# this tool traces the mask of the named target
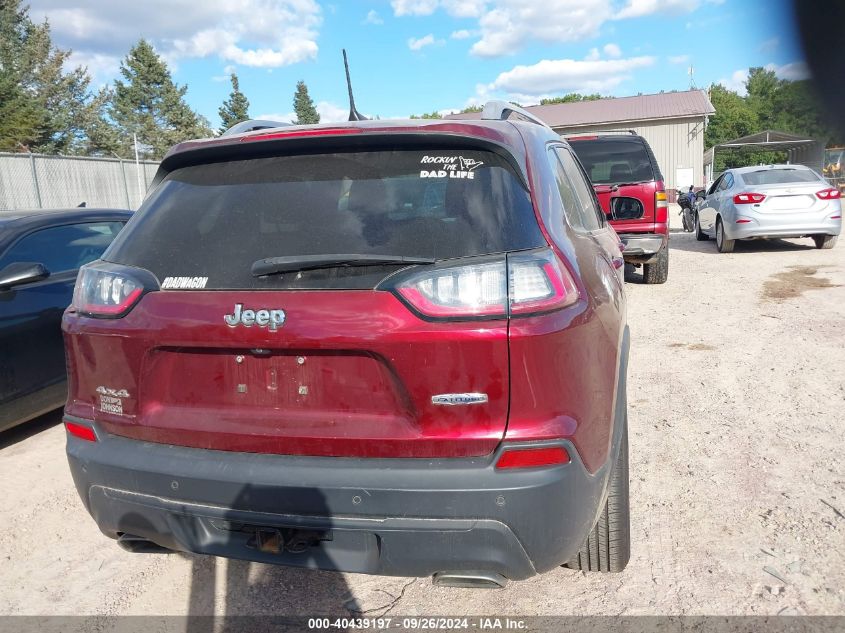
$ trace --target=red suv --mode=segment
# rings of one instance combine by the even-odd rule
[[[615,134],[571,137],[567,139],[584,166],[592,182],[603,209],[624,243],[624,260],[636,266],[642,265],[644,282],[650,284],[664,284],[668,277],[669,253],[668,245],[669,227],[667,200],[662,175],[653,152],[645,139],[632,132],[628,134]]]
[[[451,122],[362,122],[265,130],[178,145],[166,156],[143,206],[100,260],[82,269],[63,325],[71,378],[65,415],[70,466],[79,494],[101,530],[132,551],[179,550],[269,563],[366,573],[433,577],[443,585],[497,586],[566,564],[585,570],[619,571],[629,560],[626,376],[628,337],[619,245],[572,150],[548,128],[511,106],[493,103],[485,111],[486,120]]]

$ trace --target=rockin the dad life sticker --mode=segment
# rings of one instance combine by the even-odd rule
[[[420,178],[443,178],[474,179],[474,170],[483,165],[483,162],[461,156],[435,156],[425,155],[420,161],[422,165],[426,165],[432,167],[429,169],[422,169],[420,172]]]

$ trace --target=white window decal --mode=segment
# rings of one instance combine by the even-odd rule
[[[161,289],[204,289],[208,281],[208,277],[166,277],[161,284]]]
[[[436,169],[424,169],[420,171],[420,178],[441,178],[474,179],[474,170],[483,165],[483,162],[461,156],[436,156],[424,155],[420,161],[422,165],[430,165],[438,168]]]

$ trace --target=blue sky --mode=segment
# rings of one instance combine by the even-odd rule
[[[597,92],[610,97],[690,88],[689,65],[699,88],[717,81],[740,92],[748,67],[768,66],[787,79],[807,76],[786,5],[777,1],[725,0],[242,0],[148,0],[140,4],[107,0],[29,0],[33,19],[49,18],[57,45],[74,50],[73,62],[88,65],[97,86],[111,81],[130,46],[141,37],[149,39],[170,64],[176,82],[188,85],[187,102],[217,126],[217,109],[230,91],[227,72],[235,71],[251,104],[250,115],[291,117],[294,86],[302,78],[325,121],[342,120],[348,111],[340,48],[348,50],[358,110],[391,119],[422,112],[455,110],[496,97],[532,104],[543,97],[576,92]]]

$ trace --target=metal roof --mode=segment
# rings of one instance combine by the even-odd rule
[[[815,153],[823,152],[823,143],[817,139],[810,137],[772,130],[764,130],[764,131],[742,137],[716,145],[706,150],[704,154],[704,166],[715,163],[715,154],[724,150],[735,151],[783,151],[788,152],[791,163],[796,158],[795,153],[804,150]]]
[[[702,116],[715,114],[715,110],[704,91],[700,90],[678,92],[671,92],[559,104],[528,106],[524,108],[554,128],[569,128],[603,124]],[[469,119],[478,118],[478,113],[446,115],[448,119]]]

